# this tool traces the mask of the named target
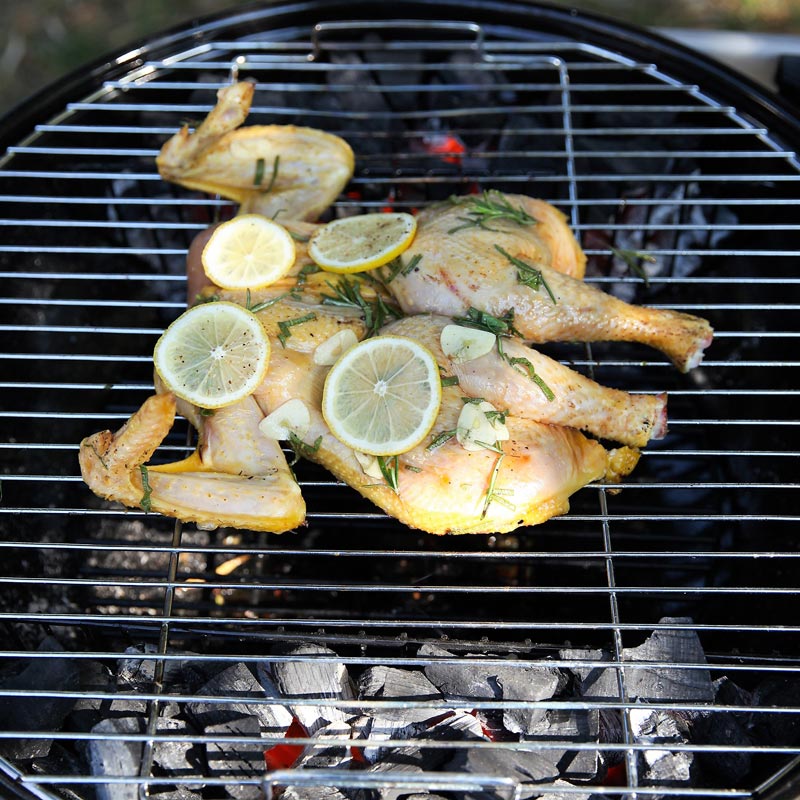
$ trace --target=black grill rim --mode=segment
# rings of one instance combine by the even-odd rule
[[[261,30],[329,21],[416,19],[472,22],[511,38],[529,39],[531,35],[556,35],[612,49],[624,55],[647,63],[656,62],[662,70],[692,85],[702,76],[703,85],[719,99],[736,105],[738,111],[762,120],[779,139],[795,143],[800,142],[800,108],[742,74],[711,58],[647,29],[591,12],[525,0],[436,0],[397,0],[391,4],[345,0],[311,0],[299,3],[261,2],[195,19],[156,34],[144,42],[136,41],[84,65],[46,86],[14,107],[0,118],[0,145],[3,149],[18,142],[36,123],[53,115],[68,102],[102,87],[103,82],[125,74],[146,59],[159,58],[190,42],[196,45],[216,40],[221,33],[237,27],[242,34],[253,24]]]

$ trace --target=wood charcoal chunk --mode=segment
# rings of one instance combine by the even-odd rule
[[[206,758],[210,777],[227,778],[225,789],[229,795],[237,800],[263,800],[263,793],[259,784],[242,782],[251,779],[262,780],[265,774],[264,745],[259,743],[247,743],[225,740],[231,737],[259,737],[261,728],[259,719],[254,715],[227,722],[206,726],[205,734],[216,739],[205,744]]]
[[[291,785],[286,787],[281,796],[281,800],[348,800],[348,796],[334,786]]]
[[[325,769],[348,768],[352,762],[352,758],[349,744],[326,744],[326,740],[350,740],[351,731],[349,726],[336,722],[319,729],[312,738],[314,743],[307,745],[292,769]]]
[[[543,666],[520,666],[518,667],[502,667],[497,670],[496,680],[501,690],[503,700],[516,701],[524,701],[528,704],[525,708],[505,709],[503,716],[504,725],[512,733],[525,734],[536,729],[541,723],[547,711],[534,705],[535,701],[552,698],[563,684],[563,677],[557,669]]]
[[[242,663],[236,663],[215,676],[198,690],[198,695],[227,698],[228,702],[196,702],[187,704],[187,711],[197,722],[200,728],[206,727],[211,724],[218,724],[240,717],[254,716],[259,719],[264,733],[276,738],[282,737],[291,724],[292,716],[283,705],[258,702],[264,698],[263,688],[246,665]]]
[[[518,749],[495,748],[489,749],[469,747],[457,751],[451,760],[444,765],[443,771],[468,772],[483,775],[511,778],[519,782],[520,786],[518,797],[523,799],[539,796],[536,784],[554,780],[559,776],[559,769],[545,751],[526,751]],[[472,800],[497,800],[497,795],[492,788],[484,792],[468,792],[463,796]]]
[[[140,771],[143,745],[141,741],[136,741],[126,738],[143,732],[144,724],[141,719],[132,717],[106,718],[92,728],[92,733],[107,734],[112,738],[90,740],[87,745],[87,758],[92,774],[98,777],[122,776],[131,778],[132,783],[98,784],[96,788],[98,800],[138,800],[138,788],[135,781]]]
[[[625,662],[648,661],[659,662],[657,666],[625,669],[625,683],[628,696],[633,699],[652,700],[692,700],[713,701],[714,691],[709,671],[705,669],[691,669],[671,666],[675,664],[706,664],[706,657],[696,632],[685,627],[680,629],[656,629],[641,646],[623,649],[622,658]],[[659,621],[663,624],[679,624],[685,626],[691,625],[691,619],[665,617]]]
[[[353,714],[332,705],[330,701],[355,699],[355,691],[344,664],[336,662],[337,653],[323,646],[312,644],[304,644],[290,650],[286,655],[298,656],[299,660],[273,661],[270,670],[280,693],[287,698],[320,699],[318,706],[289,704],[290,709],[310,735],[331,722],[344,723]]]

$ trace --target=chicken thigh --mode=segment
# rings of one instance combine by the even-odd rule
[[[415,262],[413,269],[401,270],[390,282],[390,291],[406,314],[430,312],[452,317],[464,316],[473,308],[499,318],[513,318],[513,325],[530,344],[552,341],[626,341],[643,343],[661,351],[682,371],[688,371],[700,362],[705,349],[711,342],[714,333],[707,321],[681,312],[630,305],[551,266],[546,258],[540,259],[535,250],[521,246],[519,229],[531,227],[527,222],[507,219],[471,222],[464,212],[469,206],[462,197],[455,202],[432,209],[420,221],[414,241],[402,258],[407,266]]]

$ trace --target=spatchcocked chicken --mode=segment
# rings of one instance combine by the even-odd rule
[[[402,256],[387,266],[344,277],[314,270],[303,245],[298,246],[296,264],[288,276],[265,288],[243,291],[208,286],[200,292],[204,301],[224,300],[254,309],[273,345],[267,375],[254,393],[209,415],[167,391],[156,376],[156,392],[116,435],[107,430],[85,438],[80,447],[81,471],[88,486],[101,497],[199,524],[279,532],[296,528],[305,520],[305,503],[278,441],[265,433],[261,422],[291,401],[302,401],[309,419],[290,443],[298,454],[318,463],[401,522],[435,534],[505,532],[567,512],[571,493],[594,481],[617,482],[636,466],[639,448],[666,434],[666,397],[662,394],[633,394],[603,386],[531,348],[530,343],[567,340],[638,341],[663,351],[683,372],[697,365],[713,334],[705,320],[674,312],[631,306],[582,282],[586,258],[561,213],[541,200],[491,191],[428,208],[419,215],[416,235]],[[238,202],[243,210],[278,217],[290,231],[313,232],[315,219],[331,205],[353,173],[353,154],[345,142],[326,133],[289,126],[241,127],[254,94],[250,84],[236,84],[220,91],[218,105],[193,134],[184,128],[166,143],[157,161],[162,177],[190,188],[219,193]],[[427,439],[389,460],[393,479],[369,457],[350,448],[332,433],[322,413],[322,393],[331,364],[315,357],[319,346],[347,330],[353,341],[390,334],[419,342],[434,356],[442,377],[441,404]],[[465,404],[481,404],[502,420],[503,435],[489,446],[467,448],[456,433]],[[148,465],[178,412],[198,429],[198,447],[188,459],[167,465]],[[455,323],[491,331],[497,343],[474,358],[457,358],[442,346],[444,330]],[[190,282],[198,283],[198,250],[189,253]]]

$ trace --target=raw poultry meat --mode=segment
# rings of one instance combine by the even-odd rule
[[[240,204],[240,213],[260,213],[271,218],[280,215],[289,220],[314,220],[331,205],[352,175],[355,160],[350,146],[341,138],[315,129],[288,125],[276,125],[239,127],[248,115],[255,87],[250,82],[239,82],[218,91],[218,103],[193,133],[186,125],[164,145],[156,160],[159,172],[164,179],[192,189],[219,194]]]
[[[390,290],[406,315],[430,312],[452,317],[465,316],[471,307],[501,319],[513,313],[513,324],[527,342],[536,343],[559,341],[625,341],[643,343],[664,352],[683,373],[700,363],[705,348],[711,343],[713,332],[706,320],[680,312],[630,305],[552,266],[550,258],[540,256],[534,245],[537,223],[500,218],[484,222],[469,222],[469,204],[462,198],[429,210],[419,222],[416,238],[403,257],[406,264],[418,257],[415,269],[399,273],[391,282]],[[493,193],[499,203],[506,202],[513,208],[518,204],[516,196]],[[538,288],[532,288],[538,271],[541,277]]]
[[[197,427],[199,440],[197,450],[187,459],[167,465],[144,467],[170,430],[175,419],[176,399],[171,393],[161,393],[149,398],[116,435],[104,430],[83,440],[79,452],[80,467],[85,482],[98,496],[209,527],[227,526],[270,531],[292,529],[304,522],[305,506],[300,490],[277,442],[264,436],[257,427],[263,416],[253,397],[204,417],[196,409],[184,405],[181,411]]]
[[[525,524],[537,524],[569,509],[568,497],[587,483],[607,476],[611,480],[632,470],[638,456],[627,448],[609,452],[574,429],[538,423],[508,415],[507,422],[510,438],[499,453],[494,450],[467,451],[453,437],[438,447],[429,448],[429,440],[397,458],[397,489],[390,487],[383,478],[367,474],[353,451],[331,434],[320,411],[323,386],[328,367],[315,365],[311,356],[288,348],[274,351],[270,367],[270,376],[254,394],[265,413],[271,413],[293,398],[302,400],[310,411],[311,423],[303,437],[305,457],[322,465],[399,521],[434,534],[506,532]],[[459,386],[443,387],[442,403],[432,434],[454,429],[464,404],[462,391]]]
[[[666,432],[666,395],[631,394],[603,386],[514,339],[507,340],[502,347],[508,358],[502,358],[495,346],[488,354],[463,362],[446,356],[442,351],[440,340],[442,329],[452,321],[448,317],[422,314],[403,318],[389,325],[384,332],[415,338],[432,352],[448,374],[456,376],[462,393],[475,397],[482,397],[495,406],[523,418],[581,429],[601,438],[640,448],[653,439],[662,438]],[[525,372],[512,365],[508,359],[524,359],[531,364],[536,374],[554,394],[551,400]]]
[[[477,199],[515,212],[486,217],[475,216],[476,198],[462,198],[421,211],[416,238],[389,278],[385,269],[343,278],[309,272],[306,248],[298,242],[298,258],[290,276],[265,290],[244,294],[210,287],[200,294],[205,302],[216,297],[247,305],[262,305],[258,314],[274,346],[268,376],[253,395],[208,416],[155,385],[157,391],[117,434],[105,431],[86,438],[80,448],[81,471],[88,485],[99,496],[211,527],[219,525],[278,532],[298,527],[305,519],[305,504],[278,442],[258,428],[263,419],[289,400],[301,399],[309,411],[310,425],[292,444],[302,456],[319,463],[403,523],[434,533],[510,531],[523,524],[535,524],[568,510],[570,494],[594,480],[615,482],[635,468],[639,447],[667,432],[664,395],[633,395],[602,386],[531,349],[525,342],[565,339],[641,341],[664,350],[682,371],[695,366],[712,337],[707,322],[685,314],[632,307],[582,282],[586,259],[561,212],[539,199],[490,192]],[[333,202],[353,172],[352,150],[339,138],[303,127],[270,125],[240,128],[252,103],[253,85],[241,83],[219,90],[217,106],[193,134],[186,127],[166,143],[157,161],[162,176],[189,188],[218,193],[239,203],[241,211],[283,215],[281,219],[300,241],[314,230],[312,223]],[[430,440],[391,460],[395,486],[376,469],[330,434],[319,409],[327,367],[314,361],[315,348],[343,329],[352,331],[358,339],[387,332],[412,337],[432,350],[444,375],[456,376],[459,384],[443,386],[443,400]],[[497,348],[469,362],[446,357],[438,338],[451,319],[477,312],[495,316],[523,338],[503,336],[504,357]],[[451,435],[467,398],[489,400],[503,415],[509,437],[488,448],[468,450]],[[147,465],[172,424],[177,410],[198,430],[198,447],[190,457],[173,464]],[[209,231],[198,237],[187,255],[191,301],[206,282],[198,261]],[[578,430],[625,445],[610,451]]]

